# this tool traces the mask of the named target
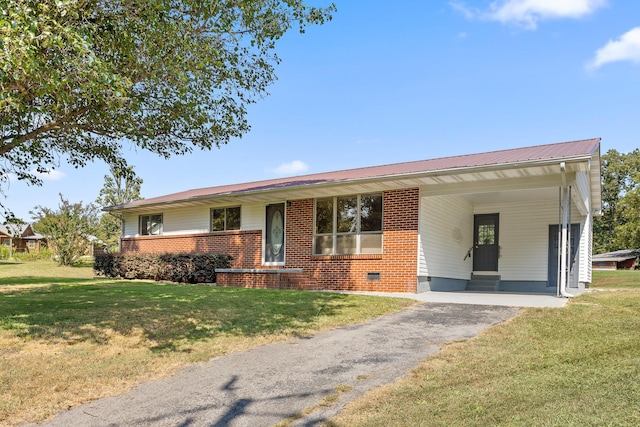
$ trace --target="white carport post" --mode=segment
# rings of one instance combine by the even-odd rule
[[[570,242],[571,216],[571,187],[567,183],[565,162],[561,162],[560,165],[562,180],[560,207],[560,218],[559,231],[560,229],[559,243],[558,284],[557,296],[572,297],[566,290],[569,274],[569,268],[571,264],[570,258],[571,252]]]

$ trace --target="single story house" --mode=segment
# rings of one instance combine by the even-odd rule
[[[231,254],[234,258],[232,268],[218,270],[217,285],[253,287],[282,287],[300,289],[397,292],[454,291],[470,290],[544,293],[568,296],[568,288],[583,289],[592,279],[592,221],[601,209],[600,138],[331,172],[190,190],[104,208],[122,218],[121,252],[210,252]]]
[[[42,248],[46,247],[46,238],[40,234],[34,232],[30,224],[7,224],[5,225],[0,225],[0,244],[6,247],[9,247],[11,252],[37,252]]]
[[[634,268],[640,254],[640,249],[636,250],[622,250],[594,255],[592,259],[592,268],[595,270],[609,270],[632,269]]]

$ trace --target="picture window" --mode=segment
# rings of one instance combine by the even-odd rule
[[[342,196],[316,199],[315,203],[314,254],[319,255],[348,254],[377,254],[382,253],[382,194],[361,194],[363,195]]]

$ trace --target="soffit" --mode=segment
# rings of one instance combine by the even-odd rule
[[[465,194],[469,200],[473,200],[473,195],[484,194],[484,200],[487,201],[487,194],[493,194],[492,200],[505,200],[506,192],[521,189],[548,188],[557,188],[561,183],[559,163],[545,165],[461,171],[444,171],[436,173],[415,174],[407,177],[369,179],[340,183],[332,183],[309,184],[302,187],[239,193],[220,194],[171,202],[163,201],[121,210],[125,212],[129,210],[137,212],[147,212],[156,211],[160,208],[178,208],[200,206],[218,206],[243,203],[274,203],[280,201],[388,191],[398,189],[420,187],[425,195],[456,194]],[[588,162],[575,162],[567,164],[567,171],[571,173],[588,170]],[[550,199],[549,193],[538,192],[540,198]],[[511,194],[509,200],[519,197]]]

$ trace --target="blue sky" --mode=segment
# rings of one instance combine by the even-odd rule
[[[131,151],[125,154],[143,181],[142,196],[147,198],[189,189],[288,176],[598,137],[602,137],[602,154],[612,148],[625,153],[640,147],[640,2],[633,0],[570,0],[424,1],[338,0],[334,20],[322,26],[309,28],[305,34],[287,33],[276,49],[283,62],[277,67],[278,81],[269,89],[270,96],[249,107],[250,133],[218,149],[165,160],[147,153]],[[44,186],[37,188],[13,181],[5,191],[4,204],[18,216],[30,222],[29,210],[38,205],[57,208],[60,192],[72,202],[94,202],[104,181],[107,166],[95,163],[79,171],[64,164],[45,178]]]

